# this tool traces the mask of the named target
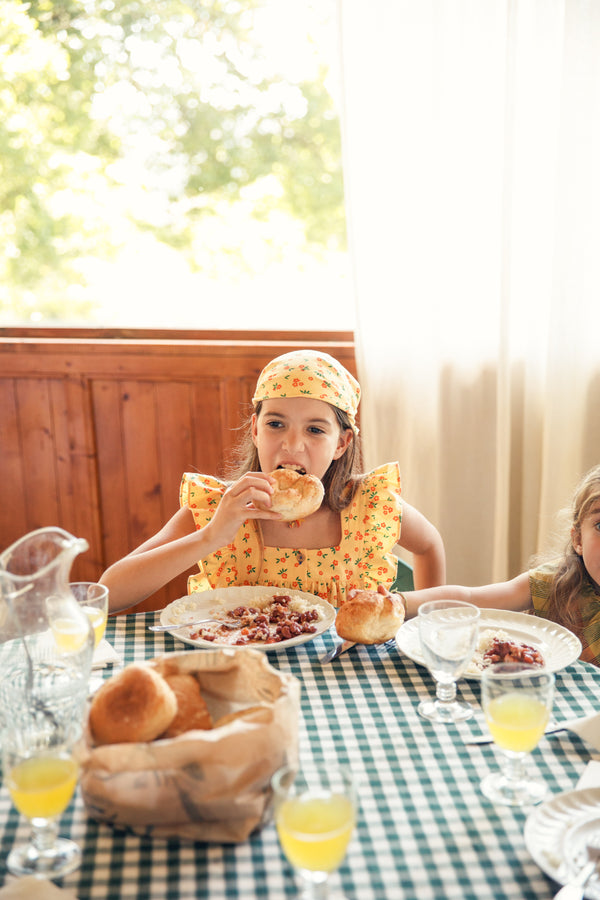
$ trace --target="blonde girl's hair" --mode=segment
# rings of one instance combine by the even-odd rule
[[[600,464],[591,469],[581,480],[574,494],[571,509],[571,517],[572,535],[567,544],[562,562],[554,578],[549,596],[548,617],[562,624],[576,632],[580,631],[582,626],[580,602],[580,597],[584,586],[592,584],[591,579],[585,567],[583,559],[574,549],[574,544],[581,538],[581,529],[583,521],[594,505],[600,503]]]
[[[360,454],[360,438],[354,430],[350,418],[346,412],[328,403],[334,413],[341,432],[350,431],[351,441],[342,456],[332,461],[322,480],[325,491],[324,501],[330,509],[338,513],[350,504],[362,479],[359,468]],[[233,482],[248,472],[261,470],[258,453],[253,441],[251,423],[249,423],[243,436],[234,452],[234,459],[226,474],[227,478]],[[254,411],[259,417],[262,409],[262,401],[257,401]]]

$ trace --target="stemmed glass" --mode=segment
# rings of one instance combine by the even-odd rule
[[[480,612],[478,607],[461,601],[440,600],[423,603],[418,610],[418,625],[421,650],[424,661],[436,682],[436,699],[422,701],[417,708],[419,714],[432,722],[450,724],[468,719],[474,712],[472,705],[456,700],[456,681],[464,672],[471,661],[477,643]]]
[[[87,543],[57,528],[47,528],[31,533],[0,555],[0,717],[2,721],[3,777],[16,807],[32,824],[29,844],[15,847],[8,856],[7,867],[12,874],[59,878],[77,868],[81,862],[81,850],[74,842],[57,837],[57,817],[67,808],[77,784],[78,768],[73,756],[73,746],[81,734],[93,651],[93,634],[90,622],[68,588],[66,573],[74,555],[87,547]]]
[[[547,793],[547,787],[541,779],[534,779],[527,772],[525,761],[544,733],[552,709],[555,678],[553,674],[525,663],[497,663],[483,670],[481,684],[481,701],[486,721],[495,744],[502,750],[504,759],[500,772],[489,774],[481,783],[481,789],[486,797],[496,803],[513,806],[523,806],[535,804],[541,801]]]
[[[16,875],[39,875],[51,878],[61,877],[78,868],[81,862],[81,850],[73,841],[57,836],[57,819],[66,809],[73,796],[78,781],[78,766],[72,754],[73,734],[70,740],[66,734],[60,744],[49,748],[44,744],[41,748],[32,736],[21,749],[10,745],[3,750],[3,763],[6,783],[13,802],[18,811],[31,822],[30,843],[13,849],[8,857],[7,864],[9,871]]]
[[[299,896],[308,900],[325,900],[332,897],[329,890],[329,876],[338,869],[344,859],[356,820],[356,787],[352,772],[347,768],[331,764],[324,764],[299,772],[295,768],[287,766],[277,771],[273,777],[275,822],[281,846],[286,857],[302,880],[302,890]]]

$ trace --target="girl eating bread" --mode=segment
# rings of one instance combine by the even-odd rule
[[[359,382],[336,360],[326,353],[301,349],[273,359],[260,374],[252,400],[253,410],[244,441],[227,480],[195,473],[184,473],[180,490],[180,508],[163,528],[131,553],[108,568],[100,580],[109,587],[111,613],[136,605],[196,563],[199,571],[188,579],[188,592],[245,585],[263,585],[313,593],[340,607],[353,590],[377,591],[378,585],[389,587],[394,581],[398,564],[392,548],[398,544],[413,554],[415,587],[426,588],[445,583],[445,555],[440,533],[421,513],[402,499],[398,462],[387,463],[366,474],[359,471],[359,432],[356,421],[360,396]]]

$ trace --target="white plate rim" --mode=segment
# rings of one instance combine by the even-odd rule
[[[543,651],[547,671],[557,672],[576,661],[581,652],[581,642],[574,634],[564,627],[546,619],[525,613],[493,609],[482,609],[480,619],[480,631],[490,628],[502,629],[508,632],[520,632],[527,637],[527,642]],[[420,649],[418,634],[418,616],[403,623],[396,635],[396,645],[399,651],[420,665],[425,665]],[[472,680],[480,680],[481,673],[466,673],[461,677]]]
[[[532,811],[527,818],[524,829],[524,838],[527,849],[533,860],[544,873],[559,884],[565,885],[573,874],[564,856],[565,836],[569,830],[590,818],[598,818],[600,806],[600,788],[588,788],[564,792],[555,795]],[[599,900],[600,894],[597,883],[587,888],[583,896],[589,900]]]
[[[198,604],[198,613],[208,613],[216,603],[224,603],[226,608],[233,608],[239,605],[247,605],[254,597],[269,595],[287,595],[307,600],[314,606],[319,608],[324,614],[322,619],[315,623],[317,632],[304,634],[279,642],[266,645],[262,642],[249,643],[241,646],[200,639],[193,639],[181,632],[185,625],[175,625],[167,632],[179,640],[197,648],[208,649],[232,649],[236,650],[250,648],[261,650],[266,652],[278,650],[308,642],[324,632],[334,623],[336,610],[328,601],[316,595],[302,591],[270,586],[244,585],[197,592]],[[193,599],[195,594],[188,594],[171,602],[160,613],[160,623],[164,625],[171,624],[169,613],[179,601]]]

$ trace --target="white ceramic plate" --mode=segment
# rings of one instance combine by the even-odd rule
[[[480,633],[487,629],[500,629],[507,633],[509,640],[516,641],[530,645],[542,653],[547,670],[555,672],[561,670],[575,661],[581,652],[581,645],[579,639],[567,629],[550,621],[524,613],[488,609],[481,612],[479,629]],[[418,630],[418,616],[402,624],[396,635],[396,644],[399,650],[418,664],[425,665],[421,651]],[[480,679],[481,673],[467,671],[462,677],[470,679]]]
[[[209,616],[216,611],[226,611],[242,605],[252,605],[253,599],[283,594],[306,601],[320,612],[320,619],[314,622],[317,632],[304,634],[276,643],[253,642],[242,646],[268,651],[297,645],[312,640],[315,636],[324,632],[333,624],[336,610],[331,604],[315,595],[295,590],[261,586],[241,586],[194,593],[174,601],[162,610],[159,622],[164,625],[173,624],[172,635],[185,643],[202,648],[219,648],[235,646],[229,643],[190,638],[190,632],[197,629],[185,627],[185,623]]]
[[[563,886],[581,869],[587,858],[585,846],[591,839],[593,833],[598,834],[600,826],[600,788],[589,789],[559,793],[535,809],[527,818],[524,831],[525,843],[531,856],[544,873]],[[584,896],[590,900],[600,900],[600,875],[596,871],[587,883]]]

